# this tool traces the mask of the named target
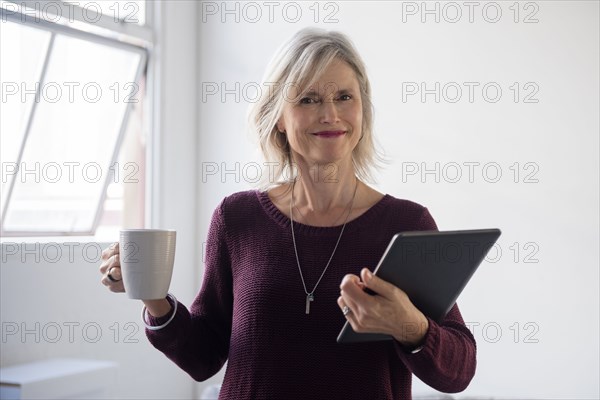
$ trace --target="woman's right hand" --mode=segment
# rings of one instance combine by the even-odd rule
[[[115,242],[105,249],[102,252],[101,258],[102,262],[99,268],[101,275],[102,273],[101,283],[109,288],[109,290],[113,292],[125,292],[121,271],[119,248],[119,243]],[[171,310],[171,304],[165,299],[157,299],[155,300],[142,300],[150,314],[156,317],[160,317],[168,314]]]
[[[119,251],[119,243],[115,242],[102,251],[101,258],[102,261],[100,265],[99,270],[102,275],[101,282],[103,285],[107,286],[110,291],[115,292],[126,292],[123,284],[120,264]]]

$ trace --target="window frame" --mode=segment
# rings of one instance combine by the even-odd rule
[[[102,16],[98,27],[81,21],[84,9],[53,0],[52,5],[63,7],[63,10],[71,9],[67,22],[64,17],[56,21],[56,15],[52,16],[47,13],[40,13],[39,1],[0,1],[0,24],[7,21],[50,32],[51,36],[43,59],[42,68],[38,77],[39,87],[43,84],[56,35],[63,35],[136,53],[141,57],[134,78],[135,82],[145,81],[146,112],[143,119],[149,137],[146,150],[146,173],[145,201],[146,205],[145,226],[149,222],[151,214],[152,172],[153,147],[154,120],[152,116],[155,105],[152,55],[155,44],[153,40],[154,35],[151,26],[153,19],[153,2],[147,2],[145,9],[145,25],[117,22],[107,16]],[[111,181],[110,173],[104,179],[102,189],[95,212],[94,220],[89,231],[64,232],[60,231],[6,231],[0,225],[0,237],[19,237],[26,238],[52,237],[95,236],[102,217],[102,209],[107,196],[107,188]],[[110,157],[110,165],[114,165],[118,158],[128,126],[134,104],[128,103],[125,109],[115,144]],[[17,157],[17,166],[20,163],[37,107],[37,102],[33,102],[25,123],[23,137]],[[7,188],[6,202],[2,205],[2,215],[6,216],[16,178],[13,178]],[[11,4],[15,5],[18,9],[7,9]],[[33,9],[25,10],[28,5]]]

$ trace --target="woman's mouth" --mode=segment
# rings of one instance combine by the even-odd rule
[[[336,131],[322,131],[313,133],[314,137],[315,136],[326,138],[333,138],[338,137],[343,135],[347,132],[346,131],[338,130]]]

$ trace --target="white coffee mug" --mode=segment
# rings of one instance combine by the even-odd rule
[[[120,231],[119,252],[122,276],[125,290],[129,298],[146,300],[166,298],[170,284],[174,265],[176,241],[176,231],[161,229],[128,229]]]

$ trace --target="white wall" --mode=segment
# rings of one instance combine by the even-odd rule
[[[380,175],[376,188],[396,196],[415,200],[429,207],[441,230],[498,227],[503,230],[497,259],[483,265],[459,300],[464,317],[470,322],[478,343],[478,373],[463,396],[489,396],[521,398],[598,398],[598,264],[598,97],[599,45],[598,2],[539,1],[519,4],[517,24],[513,2],[475,2],[471,23],[465,3],[426,3],[429,11],[439,7],[440,19],[436,24],[434,14],[423,14],[422,2],[349,2],[320,3],[317,17],[313,2],[278,3],[270,9],[263,3],[229,3],[227,14],[220,2],[203,2],[199,11],[199,56],[200,128],[198,152],[200,156],[199,235],[204,238],[212,210],[224,195],[251,187],[252,169],[243,170],[246,162],[262,162],[245,132],[245,112],[254,95],[243,90],[260,82],[265,66],[279,44],[303,26],[315,25],[349,34],[365,59],[373,86],[376,115],[376,134],[391,163]],[[440,81],[440,100],[437,104],[432,93],[422,102],[420,96],[406,94],[413,82],[431,89]],[[434,174],[421,175],[422,167],[434,169],[437,161],[441,170],[438,183]],[[451,89],[454,81],[463,89],[462,98],[455,103],[449,102],[457,95]],[[468,164],[480,162],[470,183]],[[476,84],[472,103],[465,82]],[[503,90],[497,102],[493,102],[494,86]],[[415,392],[429,391],[423,384],[415,383]],[[450,23],[459,8],[463,17],[455,23]],[[497,23],[490,22],[499,8],[502,13]],[[416,175],[406,175],[415,164],[420,170]],[[463,177],[454,184],[458,164]],[[239,172],[224,173],[224,169],[234,170],[240,162]],[[488,83],[488,90],[484,99],[481,88]],[[518,82],[519,94],[516,101],[514,82]],[[303,17],[293,24],[298,9]],[[494,184],[497,169],[503,176]],[[220,171],[211,176],[215,162]],[[526,16],[538,23],[523,23]],[[234,93],[224,94],[220,84]],[[338,20],[327,24],[326,16]]]

